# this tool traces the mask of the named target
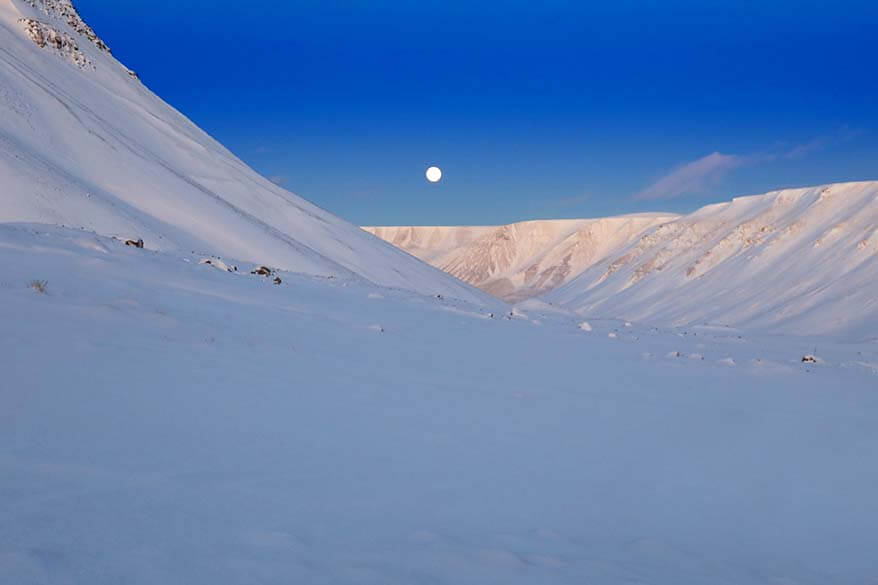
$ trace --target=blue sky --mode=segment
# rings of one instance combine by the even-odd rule
[[[195,0],[77,0],[81,12],[125,64],[136,70],[147,85],[262,173],[328,210],[359,224],[495,224],[535,218],[584,217],[652,210],[689,211],[707,203],[778,188],[850,180],[878,179],[878,8],[874,2],[752,1],[575,2],[341,1]],[[443,182],[429,185],[422,174],[429,164],[443,167]]]

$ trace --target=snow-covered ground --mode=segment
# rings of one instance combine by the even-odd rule
[[[729,328],[656,329],[636,323],[592,320],[587,329],[571,314],[534,300],[510,310],[375,286],[362,280],[279,273],[282,285],[250,273],[244,262],[234,274],[202,262],[202,256],[139,249],[85,232],[44,226],[2,225],[0,229],[0,583],[31,584],[413,583],[460,584],[558,583],[857,584],[875,581],[874,551],[878,545],[878,466],[878,345],[833,343],[818,339],[753,337]],[[800,361],[813,353],[818,363]]]
[[[680,237],[658,216],[509,227],[458,266],[532,291],[570,281],[556,293],[566,306],[534,298],[513,307],[494,299],[266,181],[141,85],[77,15],[69,0],[0,0],[0,585],[447,584],[859,585],[875,582],[878,541],[878,346],[874,334],[874,183],[736,201],[683,218]],[[835,333],[830,337],[765,335],[718,324],[708,301],[739,298],[752,308],[746,323],[755,325],[759,286],[793,309],[782,321],[764,304],[765,322]],[[400,235],[449,253],[497,230],[453,231]],[[732,285],[685,289],[692,297],[669,296],[682,277]],[[595,288],[587,278],[605,267],[603,258],[619,267]],[[640,322],[592,318],[596,314],[653,316]],[[681,321],[675,306],[693,317],[674,329],[649,324]],[[632,297],[631,274],[650,295]],[[579,294],[591,289],[619,294],[586,299]],[[639,313],[643,301],[663,310]]]

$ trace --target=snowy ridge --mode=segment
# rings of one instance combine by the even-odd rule
[[[497,229],[495,226],[408,226],[404,227],[364,227],[363,229],[425,261],[441,267],[446,256],[452,256],[476,240]]]
[[[72,0],[25,0],[31,7],[39,11],[47,17],[64,22],[72,29],[79,34],[86,37],[90,41],[98,48],[103,51],[110,52],[109,47],[102,41],[88,24],[84,22],[73,5]]]
[[[701,323],[713,323],[794,333],[843,333],[875,338],[878,314],[878,182],[858,182],[778,191],[759,196],[741,197],[727,203],[711,205],[655,229],[612,256],[592,266],[571,282],[546,295],[545,299],[591,316],[609,316],[679,326]]]
[[[78,15],[69,0],[0,0],[0,222],[59,224],[126,239],[143,239],[147,248],[165,251],[194,252],[293,271],[328,276],[361,277],[382,285],[404,288],[427,294],[444,294],[482,303],[491,301],[486,296],[264,179],[191,122],[153,94],[110,54],[107,47]]]
[[[651,214],[584,220],[534,221],[496,227],[371,227],[365,229],[471,284],[513,303],[535,296],[590,317],[628,319],[668,326],[685,326],[708,323],[794,334],[840,334],[875,338],[878,315],[878,182],[857,182],[778,191],[706,206],[687,216]]]
[[[542,294],[572,279],[593,263],[625,246],[651,227],[670,221],[678,216],[671,214],[638,214],[611,218],[575,220],[537,220],[501,226],[429,227],[369,227],[365,229],[462,280],[503,299],[513,302]]]

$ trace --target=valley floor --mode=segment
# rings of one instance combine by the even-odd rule
[[[249,264],[233,274],[191,258],[140,250],[86,233],[43,226],[0,225],[0,582],[22,584],[504,584],[858,584],[874,582],[878,529],[878,343],[755,337],[730,329],[664,330],[612,321],[590,321],[586,332],[572,315],[533,303],[513,311],[501,304],[487,308],[345,280],[281,274],[281,286],[249,273]],[[802,355],[814,353],[820,363],[801,363]]]

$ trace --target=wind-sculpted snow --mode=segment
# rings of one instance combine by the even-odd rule
[[[824,333],[878,339],[878,182],[861,182],[777,191],[760,196],[742,197],[727,203],[708,206],[692,214],[652,230],[627,247],[591,267],[569,283],[546,296],[548,300],[587,315],[644,320],[663,325],[722,324],[790,333]]]
[[[657,328],[638,323],[581,318],[533,299],[507,311],[371,285],[361,279],[327,278],[279,272],[280,286],[239,260],[208,265],[199,254],[154,252],[80,230],[7,224],[0,227],[0,584],[357,585],[560,585],[647,583],[659,585],[861,585],[874,581],[878,528],[878,467],[872,463],[878,444],[878,344],[748,335],[727,327]]]
[[[474,226],[450,227],[369,227],[365,229],[462,280],[505,300],[516,301],[545,293],[575,277],[590,265],[635,239],[647,229],[675,218],[674,214],[639,214],[605,219],[532,221],[494,227]]]
[[[145,88],[128,69],[116,61],[94,32],[81,20],[69,0],[0,0],[0,222],[33,222],[85,228],[106,235],[144,240],[147,249],[225,256],[293,271],[339,277],[355,274],[376,283],[489,303],[486,296],[264,179],[201,130]]]

